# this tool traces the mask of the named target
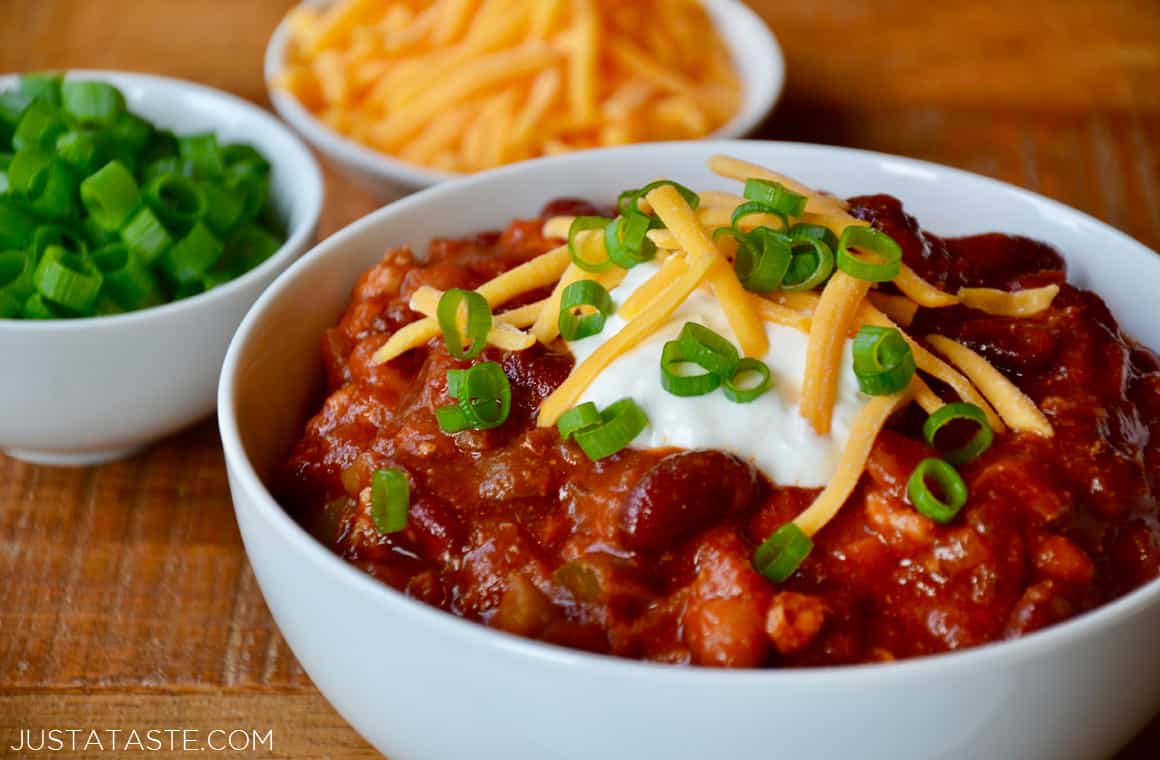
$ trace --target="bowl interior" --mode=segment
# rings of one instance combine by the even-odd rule
[[[257,268],[209,292],[181,301],[130,314],[60,322],[20,323],[21,328],[52,330],[67,325],[145,318],[167,310],[183,310],[194,304],[224,296],[245,281],[272,274],[311,243],[321,212],[323,185],[319,166],[301,140],[271,114],[246,100],[212,88],[171,78],[135,73],[97,70],[72,70],[66,73],[66,79],[104,81],[116,86],[124,93],[128,109],[159,126],[181,135],[203,132],[215,132],[221,143],[246,142],[257,148],[271,164],[270,196],[279,218],[285,225],[286,241],[278,251]],[[0,75],[0,91],[17,87],[19,75]]]
[[[760,16],[739,0],[705,0],[706,9],[729,48],[745,91],[741,108],[733,118],[710,136],[714,138],[737,138],[749,134],[769,115],[781,94],[785,83],[785,60],[778,40]],[[294,97],[271,85],[284,65],[289,35],[288,23],[284,19],[273,32],[265,53],[264,70],[271,100],[279,114],[310,142],[366,185],[368,178],[385,181],[394,189],[413,189],[464,176],[462,173],[442,171],[408,163],[347,138],[321,122]]]
[[[1069,262],[1072,281],[1101,293],[1125,329],[1144,344],[1160,347],[1160,327],[1151,316],[1150,297],[1160,282],[1160,257],[1122,233],[1072,209],[1018,188],[957,170],[908,159],[853,150],[787,143],[723,141],[642,145],[530,162],[428,189],[374,213],[325,241],[291,268],[260,298],[235,337],[223,373],[219,399],[219,414],[227,461],[233,474],[239,513],[253,510],[332,575],[357,588],[373,582],[311,540],[277,505],[262,484],[286,455],[318,395],[321,338],[345,307],[356,279],[394,246],[408,245],[421,255],[431,238],[459,236],[503,226],[510,218],[534,216],[550,198],[567,194],[607,204],[625,187],[637,186],[661,174],[700,189],[729,189],[735,184],[711,174],[704,163],[712,154],[725,153],[775,168],[812,185],[844,195],[884,192],[898,196],[927,230],[947,236],[993,231],[1031,236],[1056,246]],[[1039,641],[1057,640],[1109,624],[1160,599],[1160,582],[1155,582],[1095,613],[996,649],[1002,652],[1028,651]],[[373,595],[389,609],[416,605],[383,585]],[[500,636],[464,622],[462,637],[473,641]],[[941,662],[983,656],[979,650],[933,658]],[[531,643],[527,652],[553,649]],[[887,666],[889,670],[909,668],[906,663]]]

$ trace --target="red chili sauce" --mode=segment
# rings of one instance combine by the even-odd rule
[[[905,498],[905,483],[919,460],[935,454],[921,441],[922,411],[912,404],[879,435],[861,484],[836,518],[815,537],[815,549],[789,581],[775,586],[752,568],[754,547],[811,503],[817,490],[778,487],[737,457],[715,451],[627,450],[595,464],[554,430],[534,427],[537,405],[569,375],[574,362],[563,346],[508,353],[488,347],[482,358],[501,362],[512,384],[513,406],[509,420],[498,429],[446,435],[438,428],[433,409],[453,402],[446,394],[446,370],[469,365],[449,358],[441,338],[376,368],[370,356],[399,327],[420,317],[408,308],[410,294],[420,286],[472,288],[559,243],[540,236],[541,220],[515,221],[501,233],[431,243],[429,262],[421,265],[405,250],[392,251],[359,281],[343,319],[323,340],[329,393],[278,478],[277,493],[301,523],[344,558],[415,599],[496,628],[541,640],[631,658],[732,667],[816,666],[906,658],[1020,636],[1084,612],[1160,576],[1160,513],[1155,494],[1160,474],[1160,361],[1125,336],[1098,295],[1066,285],[1063,259],[1045,243],[997,234],[945,240],[923,232],[895,198],[880,195],[852,199],[852,212],[893,236],[918,274],[952,292],[965,285],[1009,289],[1058,283],[1062,289],[1049,310],[1033,318],[1002,318],[960,307],[920,310],[909,335],[945,334],[977,350],[1036,401],[1055,428],[1053,439],[1004,432],[986,454],[961,468],[971,499],[952,523],[942,526],[917,513]],[[400,533],[380,536],[370,519],[366,491],[375,468],[401,467],[413,482],[408,526]],[[595,212],[578,202],[556,201],[543,214]],[[544,298],[541,290],[511,306]]]

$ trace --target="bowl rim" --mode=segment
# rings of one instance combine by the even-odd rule
[[[906,678],[919,670],[951,677],[961,669],[996,666],[1041,655],[1095,634],[1160,603],[1160,577],[1083,614],[1022,637],[949,652],[895,661],[789,669],[683,667],[580,651],[503,632],[411,599],[340,558],[302,528],[275,499],[254,467],[242,443],[235,407],[235,380],[246,362],[242,350],[250,343],[259,318],[301,272],[344,246],[347,241],[398,213],[423,204],[434,197],[467,193],[503,177],[535,174],[543,164],[589,161],[594,153],[609,154],[632,160],[632,154],[679,149],[708,154],[742,150],[749,145],[825,154],[857,160],[887,160],[899,168],[968,180],[1040,204],[1093,228],[1114,243],[1153,257],[1157,254],[1127,234],[1083,212],[1042,195],[1002,181],[946,165],[869,150],[784,141],[722,140],[656,143],[614,147],[517,163],[423,190],[366,215],[315,246],[278,277],[249,310],[235,334],[223,364],[218,394],[218,419],[225,460],[231,476],[231,493],[237,515],[246,512],[263,521],[276,537],[281,550],[292,550],[311,565],[311,572],[327,575],[326,582],[345,585],[373,605],[385,605],[395,619],[405,618],[413,625],[434,626],[444,635],[483,650],[494,649],[544,665],[586,668],[596,676],[655,678],[669,685],[685,684],[704,687],[827,682],[868,676],[887,679]]]
[[[297,153],[296,159],[307,167],[307,176],[296,179],[294,185],[304,181],[310,187],[302,193],[308,204],[303,219],[288,232],[286,239],[277,251],[255,268],[213,289],[188,298],[126,313],[53,320],[0,319],[0,328],[7,331],[22,330],[37,334],[72,332],[85,326],[110,327],[133,324],[168,315],[176,317],[186,312],[230,297],[234,291],[244,287],[254,280],[271,275],[284,267],[286,261],[310,244],[321,218],[325,189],[321,168],[313,154],[297,134],[269,111],[235,94],[199,83],[151,73],[103,69],[64,69],[60,71],[66,78],[91,79],[114,83],[124,82],[160,89],[191,92],[203,97],[215,98],[241,110],[249,119],[277,132],[291,144]],[[18,81],[21,73],[0,74],[0,91],[5,91]],[[266,157],[272,165],[283,162],[279,156]]]
[[[411,163],[353,140],[324,124],[295,97],[275,85],[274,80],[283,67],[289,36],[289,21],[284,15],[270,36],[264,56],[263,69],[269,99],[280,116],[327,157],[357,166],[374,174],[378,179],[406,183],[411,186],[422,187],[471,176],[481,172],[449,172]],[[752,108],[747,96],[742,107],[729,122],[704,138],[709,140],[739,138],[755,130],[771,113],[783,94],[787,78],[784,53],[776,35],[763,18],[741,0],[703,0],[710,15],[733,19],[737,25],[758,29],[763,43],[760,48],[745,51],[746,56],[760,56],[771,76],[760,79],[743,79],[744,88],[753,94]],[[731,54],[737,56],[742,53],[731,46]]]

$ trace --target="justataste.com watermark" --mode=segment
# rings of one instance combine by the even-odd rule
[[[160,729],[141,729],[46,728],[42,729],[21,729],[15,743],[8,748],[16,752],[97,752],[118,753],[147,752],[232,752],[273,753],[273,730],[237,729],[217,729],[207,730],[178,728]]]

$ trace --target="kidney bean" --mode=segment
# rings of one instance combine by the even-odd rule
[[[621,534],[626,545],[633,549],[644,551],[658,551],[671,548],[724,516],[745,508],[757,493],[757,480],[753,467],[734,456],[712,450],[683,452],[670,455],[651,468],[633,489],[621,518]]]

